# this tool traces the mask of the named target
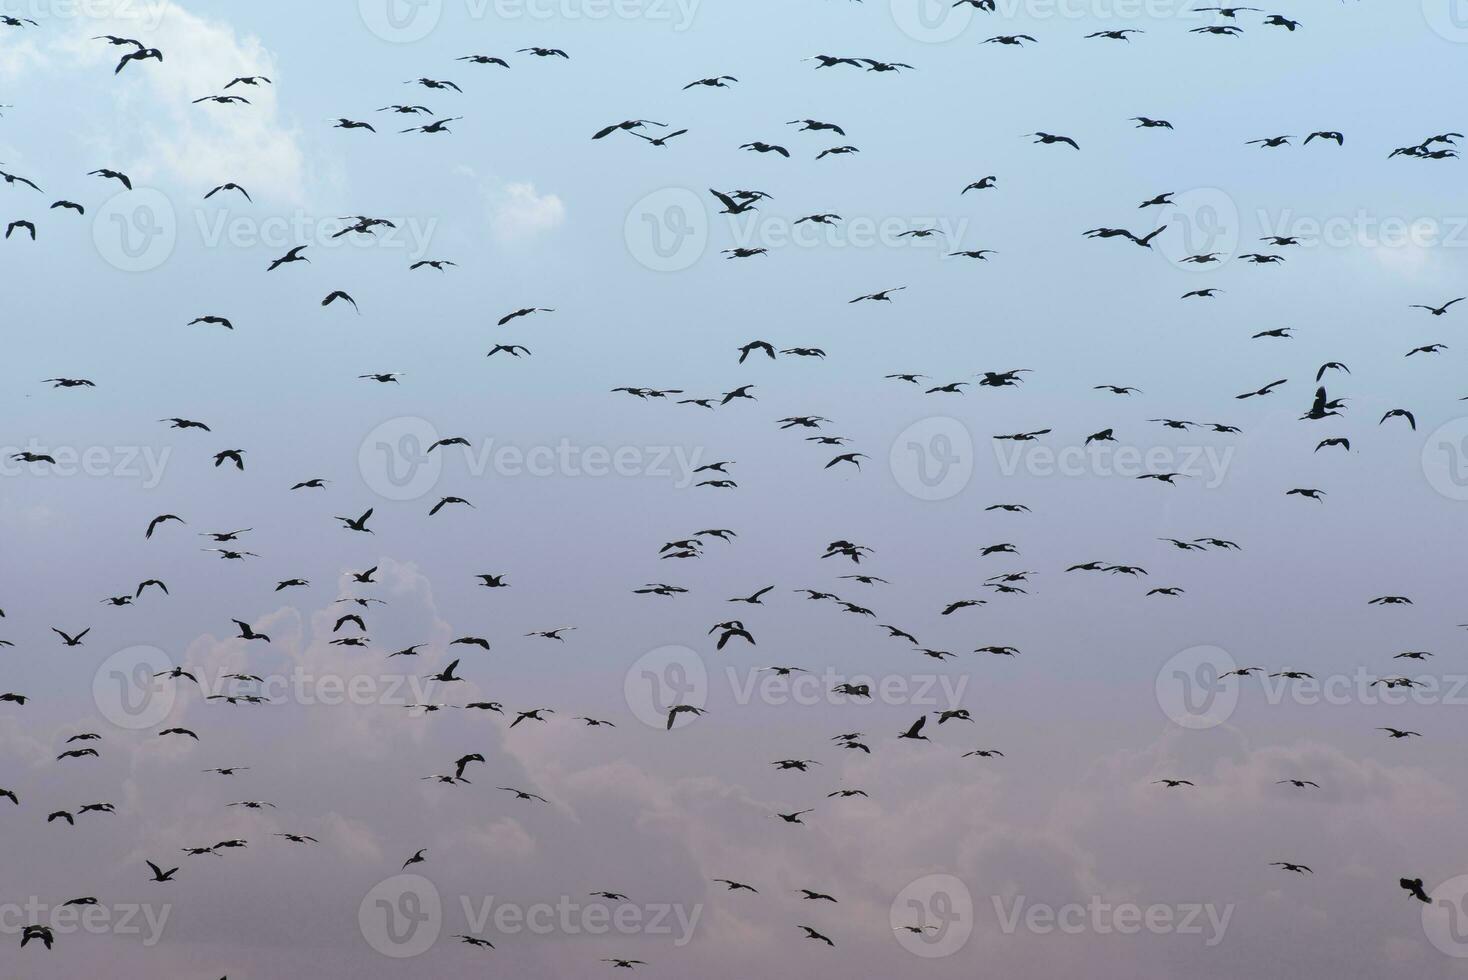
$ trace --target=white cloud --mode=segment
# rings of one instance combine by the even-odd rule
[[[489,203],[491,226],[496,237],[502,243],[516,242],[554,230],[564,222],[566,213],[564,204],[557,195],[539,193],[533,184],[526,182],[500,183],[485,192]]]
[[[135,120],[117,152],[126,156],[112,165],[126,168],[141,183],[175,178],[189,184],[189,191],[232,180],[245,186],[255,198],[300,203],[305,195],[306,164],[298,133],[281,118],[274,85],[236,86],[228,92],[249,98],[251,105],[192,104],[195,99],[220,92],[236,76],[264,75],[278,81],[274,57],[256,36],[239,36],[229,24],[202,18],[168,1],[150,6],[141,23],[134,4],[83,8],[94,14],[80,19],[74,32],[57,44],[58,50],[90,69],[112,71],[123,49],[92,38],[103,33],[134,37],[164,52],[164,61],[131,64],[111,80],[119,115]]]
[[[0,81],[9,84],[15,82],[29,71],[46,66],[49,60],[33,40],[26,39],[7,44],[0,48]]]

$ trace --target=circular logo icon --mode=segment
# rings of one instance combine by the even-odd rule
[[[624,696],[628,706],[637,718],[650,727],[661,729],[686,727],[699,717],[693,712],[680,712],[669,722],[671,710],[679,705],[702,709],[707,701],[709,687],[707,669],[701,657],[692,649],[677,645],[668,645],[646,652],[628,668],[624,678]]]
[[[1444,423],[1426,437],[1421,451],[1421,464],[1425,477],[1434,490],[1446,498],[1457,501],[1468,501],[1468,418],[1458,418]]]
[[[1468,875],[1458,875],[1439,884],[1429,895],[1431,903],[1421,905],[1421,913],[1423,929],[1432,945],[1446,955],[1456,958],[1468,958]]]
[[[1430,29],[1444,39],[1457,43],[1468,43],[1468,0],[1423,0],[1422,7],[1424,18]]]
[[[166,262],[172,254],[177,241],[177,216],[171,200],[160,191],[148,187],[117,193],[94,211],[92,225],[92,236],[97,251],[106,262],[123,272],[145,272],[158,268]]]
[[[400,959],[418,956],[430,949],[438,939],[442,926],[442,903],[440,893],[433,883],[421,875],[400,874],[379,883],[366,894],[359,906],[358,921],[361,933],[371,947],[382,955]]]
[[[1159,670],[1155,680],[1156,699],[1164,714],[1174,723],[1185,728],[1198,730],[1209,729],[1225,723],[1236,708],[1239,695],[1236,679],[1223,677],[1237,668],[1237,664],[1228,652],[1219,647],[1203,645],[1189,648],[1174,655]]]
[[[709,236],[709,215],[702,198],[690,190],[682,188],[666,188],[646,195],[633,204],[626,217],[624,225],[624,237],[630,253],[637,262],[650,270],[658,272],[673,272],[685,270],[695,264],[705,253]]]
[[[412,43],[427,37],[439,24],[442,14],[443,0],[359,0],[358,6],[361,19],[370,32],[380,39],[393,43]]]
[[[942,43],[953,40],[961,35],[971,23],[975,8],[969,3],[955,3],[951,0],[890,0],[890,12],[895,23],[902,32],[912,39],[924,43]]]
[[[1241,220],[1236,203],[1225,191],[1215,188],[1198,188],[1171,195],[1171,206],[1159,208],[1158,226],[1166,224],[1169,230],[1157,239],[1155,247],[1169,263],[1181,269],[1204,272],[1215,269],[1231,260],[1237,252],[1241,231]]]
[[[899,487],[912,496],[924,501],[939,501],[949,499],[961,493],[971,481],[974,467],[974,447],[970,430],[960,421],[950,417],[931,417],[917,422],[904,429],[892,443],[889,460],[891,470]]]
[[[890,922],[898,943],[914,955],[925,958],[947,957],[961,951],[970,939],[974,925],[974,908],[971,893],[962,880],[949,874],[931,874],[918,879],[907,886],[897,896],[890,907]]]
[[[416,417],[398,417],[383,422],[366,435],[359,448],[358,462],[360,474],[368,488],[383,498],[394,501],[406,501],[420,498],[436,486],[441,475],[444,454],[450,447],[432,448],[440,437],[436,429],[429,421]]]
[[[177,679],[164,676],[175,666],[165,651],[149,646],[133,646],[114,653],[99,665],[93,679],[93,699],[98,710],[104,718],[116,727],[129,730],[141,730],[156,726],[169,716],[175,704]]]

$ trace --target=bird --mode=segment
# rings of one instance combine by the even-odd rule
[[[1071,137],[1041,132],[1033,132],[1035,133],[1023,134],[1028,137],[1031,136],[1035,137],[1034,142],[1038,144],[1050,145],[1057,144],[1063,144],[1071,146],[1074,149],[1079,150],[1080,148],[1077,142]]]
[[[283,255],[275,259],[269,264],[267,271],[274,271],[282,265],[298,262],[310,262],[310,259],[302,254],[309,245],[299,245],[291,248]]]
[[[1096,228],[1085,232],[1085,237],[1106,239],[1116,237],[1122,237],[1141,247],[1151,248],[1152,242],[1161,232],[1166,230],[1167,226],[1163,225],[1149,233],[1140,237],[1125,229],[1113,228]]]
[[[162,63],[164,59],[161,51],[155,48],[145,47],[135,41],[130,42],[136,44],[137,48],[124,54],[114,70],[114,75],[120,74],[123,69],[131,62],[140,62],[151,59]]]
[[[788,159],[791,155],[785,147],[760,141],[754,141],[740,146],[740,149],[748,150],[762,154],[775,153]]]
[[[360,310],[355,300],[347,293],[341,290],[333,290],[325,296],[320,305],[324,307],[328,306],[338,300],[343,300],[351,304],[354,309],[360,314]]]
[[[1425,890],[1423,881],[1421,877],[1412,879],[1404,878],[1399,879],[1399,886],[1407,892],[1409,896],[1425,904],[1431,905],[1432,901]]]
[[[349,530],[365,533],[374,533],[371,529],[366,526],[367,522],[373,515],[375,508],[368,508],[363,514],[356,518],[342,517],[339,516],[334,518],[342,523],[343,527]]]
[[[848,301],[848,304],[853,304],[864,301],[879,302],[892,302],[890,293],[906,289],[906,286],[893,287],[869,294],[865,294]]]
[[[239,620],[231,621],[238,627],[239,633],[238,638],[248,641],[257,640],[262,640],[268,644],[270,641],[270,636],[256,632],[249,624]]]
[[[1432,316],[1442,316],[1446,314],[1449,308],[1458,303],[1464,301],[1465,297],[1460,297],[1448,301],[1438,306],[1434,306],[1422,304],[1413,304],[1408,308],[1427,310]]]
[[[497,326],[502,326],[518,318],[528,316],[535,313],[542,312],[556,312],[552,309],[548,308],[525,307],[513,311],[499,318],[497,322]]]
[[[1416,419],[1412,412],[1405,409],[1397,408],[1386,411],[1381,418],[1378,424],[1385,423],[1388,419],[1395,418],[1402,418],[1406,420],[1412,430],[1416,431]]]
[[[149,868],[153,876],[151,880],[155,882],[170,882],[174,880],[174,876],[180,869],[175,867],[166,871],[152,861],[145,861]]]
[[[690,705],[681,705],[676,705],[669,709],[667,716],[666,729],[671,730],[680,715],[686,714],[696,717],[700,716],[706,713],[705,709]]]
[[[1300,26],[1300,22],[1290,19],[1279,14],[1271,14],[1263,21],[1264,25],[1285,27],[1288,31],[1293,32]]]

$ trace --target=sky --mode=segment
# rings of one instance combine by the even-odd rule
[[[1424,312],[1463,293],[1468,237],[1458,161],[1387,156],[1464,123],[1451,71],[1468,45],[1468,18],[1449,1],[1285,0],[1290,32],[1241,10],[1239,37],[1189,33],[1226,20],[1172,0],[1000,0],[992,13],[917,0],[367,0],[326,3],[28,0],[0,11],[36,22],[0,28],[0,169],[40,185],[0,184],[0,218],[36,223],[2,242],[7,352],[0,368],[0,695],[0,776],[3,843],[0,955],[6,977],[214,977],[589,976],[628,958],[644,976],[1045,977],[1464,976],[1468,848],[1462,842],[1463,563],[1453,542],[1468,496],[1460,330],[1468,305]],[[641,117],[689,131],[661,148],[602,126]],[[709,189],[767,192],[751,214],[724,216]],[[815,65],[818,53],[905,63],[897,73]],[[1327,361],[1323,382],[1345,414],[1301,422]],[[104,34],[140,39],[164,57],[126,65]],[[1149,250],[1083,231],[1166,227]],[[339,647],[338,616],[360,612],[370,643]],[[678,403],[743,386],[757,397],[712,409]],[[663,546],[711,528],[696,558],[661,558]],[[739,358],[751,340],[826,355]],[[23,925],[51,923],[55,948],[18,947]],[[733,617],[756,638],[716,648],[715,624]],[[1064,569],[1091,561],[1144,567],[1146,577]],[[425,780],[475,752],[463,785]],[[1025,594],[997,594],[985,579],[1021,571]],[[842,539],[871,548],[859,564],[825,552]],[[979,388],[976,375],[1018,369],[1018,385]],[[396,226],[332,237],[361,214]],[[834,593],[875,615],[853,614],[801,590]],[[612,392],[625,386],[680,390],[663,400]],[[175,882],[151,883],[146,861],[180,869]],[[738,487],[700,486],[720,460]],[[786,124],[808,118],[841,124],[844,136]],[[452,116],[447,135],[397,131]],[[404,84],[419,77],[454,81],[462,93]],[[686,595],[634,594],[647,583],[675,583]],[[1406,675],[1423,686],[1387,691],[1373,680]],[[86,924],[61,903],[97,897]],[[117,810],[46,822],[95,801]],[[377,111],[396,103],[431,107],[431,117]],[[1158,417],[1239,427],[1167,429]],[[458,658],[460,683],[425,681]],[[896,739],[921,715],[930,741]],[[269,704],[206,701],[260,690]],[[266,267],[298,244],[310,262]],[[370,536],[341,526],[371,507]],[[666,728],[673,704],[706,709]],[[1183,551],[1165,539],[1236,542]],[[1421,877],[1430,905],[1397,885]],[[896,286],[889,303],[849,300]],[[248,527],[235,544],[200,536]],[[1080,145],[1035,145],[1040,130]],[[213,457],[244,449],[243,471]],[[870,701],[832,691],[869,683]],[[239,639],[236,618],[271,640]]]

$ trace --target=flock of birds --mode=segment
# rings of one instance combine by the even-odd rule
[[[1314,393],[1296,398],[1301,421],[1323,429],[1315,451],[1352,452],[1347,399],[1326,387],[1354,376],[1346,362],[1331,360],[1320,365],[1304,383]],[[202,551],[226,561],[245,562],[261,557],[247,548],[249,527],[225,531],[185,532],[189,521],[178,513],[161,513],[140,521],[139,536],[144,543],[169,535],[196,533],[207,539]],[[975,720],[965,708],[953,708],[920,715],[902,730],[871,735],[855,730],[835,734],[830,741],[838,750],[871,754],[883,737],[925,743],[936,729],[951,731]],[[870,619],[875,629],[919,657],[941,661],[957,657],[958,652],[925,645],[913,631],[885,622],[873,608],[826,589],[802,588],[793,592],[848,614]],[[927,396],[963,395],[966,389],[1007,389],[1023,385],[1030,368],[1003,368],[949,381],[914,372],[890,372],[882,381],[911,386]],[[755,384],[742,384],[723,392],[693,393],[681,389],[622,385],[612,392],[645,401],[667,401],[712,411],[758,400]],[[832,450],[824,468],[849,467],[859,471],[868,454],[848,448],[849,438],[829,431],[830,419],[815,415],[790,415],[775,421],[779,429],[802,432],[806,442]],[[1167,211],[1174,206],[1172,191],[1124,204],[1129,210],[1162,215],[1158,224],[1138,232],[1122,227],[1098,227],[1081,232],[1087,239],[1119,240],[1147,250],[1168,230]],[[1007,570],[985,578],[980,593],[951,598],[934,607],[933,614],[945,617],[981,607],[998,596],[1025,594],[1035,571]],[[440,700],[410,706],[426,716],[449,708],[498,715],[507,720],[506,729],[548,723],[563,710],[550,707],[509,708],[500,702]],[[364,593],[335,600],[353,607],[334,622],[332,645],[375,652],[367,623],[369,611],[386,603]],[[860,570],[875,560],[872,547],[850,540],[831,541],[820,556],[853,568],[836,579],[877,594],[890,580]],[[1258,24],[1293,32],[1304,29],[1299,21],[1251,7],[1205,7],[1218,15],[1218,22],[1190,29],[1193,34],[1234,37],[1245,33],[1244,17],[1259,13]],[[642,117],[615,121],[590,134],[591,142],[615,138],[636,139],[666,149],[689,129]],[[94,41],[120,49],[113,75],[127,78],[167,63],[165,52],[140,39],[104,34]],[[409,99],[381,106],[375,112],[413,121],[400,134],[447,135],[463,115],[440,114]],[[731,543],[739,536],[734,528],[707,528],[657,546],[656,558],[673,563],[700,559],[714,542]],[[41,804],[45,822],[75,828],[117,813],[117,804],[105,802],[48,803]],[[250,92],[276,83],[264,74],[225,79],[218,92],[201,94],[195,101],[248,111]],[[1443,132],[1389,151],[1388,156],[1437,161],[1457,158],[1458,132]],[[46,197],[39,178],[0,170],[5,209],[14,212]],[[816,69],[895,73],[917,70],[910,63],[822,54],[811,57]],[[757,626],[719,613],[707,631],[717,651],[734,644],[755,648]],[[159,854],[138,869],[142,880],[183,889],[194,869],[189,859],[176,863]],[[826,358],[824,349],[806,346],[783,346],[754,338],[736,350],[739,365],[751,358]],[[232,688],[207,699],[232,705],[255,705],[267,701],[258,691],[265,678],[248,672],[225,674]],[[71,734],[55,755],[57,766],[98,757],[107,739],[99,730]],[[759,189],[708,190],[725,216],[754,212],[772,196]],[[1303,135],[1264,136],[1247,142],[1266,150],[1316,143],[1346,147],[1347,136],[1326,128]],[[447,786],[469,785],[473,766],[485,764],[484,754],[470,751],[421,779]],[[1268,249],[1240,255],[1242,261],[1261,266],[1285,264],[1289,248],[1301,246],[1301,238],[1273,234],[1260,240]],[[483,668],[461,656],[422,676],[436,689],[451,693],[455,684]],[[1137,580],[1150,576],[1146,567],[1090,559],[1064,567],[1064,574],[1096,573]],[[110,608],[135,606],[147,596],[170,597],[166,582],[151,578],[99,602]],[[698,488],[737,490],[733,460],[719,460],[697,467]],[[1159,416],[1146,421],[1165,429],[1228,435],[1242,431],[1236,424]],[[1161,538],[1178,551],[1202,554],[1245,550],[1240,543],[1220,537]],[[347,216],[335,236],[371,236],[396,225],[384,216]],[[270,261],[261,274],[304,274],[310,245],[301,244]],[[439,98],[458,99],[465,90],[454,80],[424,76],[401,83]],[[373,534],[374,507],[357,510],[343,500],[347,513],[333,517],[346,533]],[[629,590],[653,600],[687,601],[688,588],[668,581],[639,584]],[[1044,152],[1082,152],[1081,144],[1069,135],[1039,131],[1025,135]],[[1287,398],[1295,379],[1279,378],[1237,393],[1238,400]],[[250,846],[246,838],[180,847],[185,859],[220,855]],[[230,446],[210,451],[214,468],[246,471],[250,449]],[[107,379],[57,376],[38,381],[73,394],[105,388]],[[899,304],[906,286],[897,284],[852,297],[847,304]],[[775,596],[776,585],[765,585],[747,595],[719,598],[719,609],[730,603],[753,610]],[[1225,676],[1309,679],[1309,672],[1246,665]],[[690,80],[682,90],[737,90],[740,79],[727,73]],[[499,327],[556,313],[554,306],[532,306],[508,310],[494,321]],[[846,128],[835,122],[806,118],[788,122],[800,132],[846,137]],[[217,184],[201,191],[204,199],[231,194],[251,203],[249,189],[222,173]],[[64,648],[85,647],[91,639],[92,627],[50,627]],[[19,944],[51,948],[57,939],[48,925],[36,923],[25,926]],[[1396,406],[1370,422],[1416,429],[1417,420],[1411,408]],[[159,422],[206,439],[213,431],[206,421],[176,415]],[[471,54],[457,58],[460,65],[511,70],[510,56]],[[450,641],[446,654],[491,650],[489,638],[467,634]],[[210,748],[208,734],[175,725],[157,730],[157,738],[187,740]],[[754,140],[736,146],[740,150],[792,159],[791,149],[774,141]],[[466,497],[445,494],[428,508],[425,517],[438,519],[451,508],[475,508]],[[271,636],[238,618],[232,622],[236,638],[249,644],[271,644]],[[9,218],[4,237],[39,238],[34,217]],[[1434,318],[1450,317],[1465,296],[1411,306]],[[19,710],[46,692],[0,691],[0,709]],[[231,316],[206,311],[188,321],[188,325],[235,331]],[[1107,382],[1093,386],[1106,397],[1133,399],[1145,397],[1138,386]],[[666,706],[666,729],[671,730],[685,717],[703,714],[707,708],[681,703]],[[119,170],[101,166],[85,175],[131,191],[131,177]],[[526,47],[513,54],[526,58],[572,61],[569,52],[555,47]],[[0,788],[0,799],[25,812],[34,804],[23,785]],[[979,175],[954,193],[998,193],[1000,176]],[[1279,493],[1320,504],[1328,491],[1314,486],[1281,486]],[[1088,40],[1129,42],[1146,32],[1137,28],[1090,32]],[[783,758],[768,763],[778,770],[806,773],[822,762],[812,758]],[[516,803],[547,805],[547,797],[522,787],[497,786]],[[819,808],[810,805],[769,814],[785,825],[800,825]],[[1051,426],[994,435],[995,440],[1033,442],[1053,433]],[[510,573],[495,570],[477,575],[479,586],[493,590],[511,588]],[[449,273],[459,265],[448,257],[414,261],[409,269]],[[1421,877],[1401,877],[1400,888],[1417,902],[1431,902]],[[996,34],[983,43],[1020,47],[1040,43],[1030,34]],[[328,492],[328,480],[307,475],[287,489],[293,493]],[[1020,550],[1012,540],[982,545],[979,557],[1016,556]],[[377,134],[378,128],[370,119],[342,116],[332,127]],[[525,634],[532,638],[564,644],[575,626],[560,626]],[[160,682],[198,685],[197,675],[182,666],[157,675]],[[486,356],[531,357],[529,346],[499,341]],[[339,288],[325,292],[321,307],[343,304],[360,313],[356,299]],[[46,452],[21,451],[12,460],[35,468],[56,464]],[[1163,600],[1184,596],[1186,589],[1175,583],[1147,587],[1145,595]],[[1023,518],[1031,509],[1021,502],[990,503],[984,510]],[[292,577],[266,583],[274,594],[311,587],[308,579]],[[835,947],[830,927],[795,926],[813,942]],[[429,455],[471,445],[464,436],[449,436],[428,446]],[[1173,485],[1189,474],[1163,471],[1140,474],[1136,480]],[[367,591],[376,583],[377,566],[350,572],[351,583]],[[758,894],[757,886],[734,878],[712,879],[730,893]],[[403,384],[403,372],[368,372],[358,379],[375,384]],[[1169,120],[1139,115],[1130,119],[1140,130],[1174,130]],[[797,222],[837,226],[844,218],[830,211],[802,215]],[[275,832],[272,836],[289,845],[316,845],[319,838],[305,833]],[[963,758],[995,760],[1006,757],[1001,748],[978,746],[962,753]],[[1403,352],[1405,357],[1427,357],[1446,351],[1448,345],[1432,341]],[[417,644],[382,654],[384,660],[422,657],[428,644]],[[63,197],[49,204],[49,210],[86,215],[88,206]],[[1268,865],[1292,874],[1311,875],[1312,867],[1295,860],[1275,860]],[[251,799],[228,802],[225,807],[253,811],[277,808],[272,801]],[[1226,260],[1219,252],[1186,255],[1182,262],[1203,267]],[[766,248],[740,247],[723,251],[729,259],[745,260],[768,254]],[[973,653],[1017,658],[1022,651],[1009,645],[986,645]],[[836,904],[837,897],[815,889],[800,889],[802,902]],[[1114,427],[1082,435],[1085,445],[1118,441]],[[1321,789],[1316,780],[1290,777],[1277,782],[1299,792]],[[857,146],[842,143],[820,149],[815,159],[861,152]],[[231,764],[202,770],[229,780],[253,767]],[[859,699],[872,697],[867,685],[841,684],[834,693]],[[1253,340],[1288,340],[1292,328],[1278,327],[1255,332]],[[428,848],[418,848],[400,864],[403,870],[430,863]],[[838,788],[823,795],[833,801],[868,796],[861,788]],[[590,728],[616,728],[615,721],[575,714],[572,720]],[[950,251],[949,256],[989,262],[994,249]],[[496,944],[483,936],[464,934],[454,938],[471,947],[492,950]],[[34,20],[3,15],[0,28],[38,29]],[[1179,775],[1155,781],[1167,789],[1188,790],[1195,782]],[[1392,688],[1418,685],[1412,677],[1389,675],[1374,682]],[[642,960],[608,955],[602,961],[622,970],[644,965]],[[1411,605],[1409,596],[1385,595],[1367,599],[1373,605]],[[1422,737],[1419,731],[1382,726],[1385,737],[1397,740]],[[1204,286],[1183,294],[1183,300],[1215,298],[1222,290]],[[1417,663],[1433,656],[1429,651],[1405,651],[1394,659]],[[97,905],[98,897],[87,894],[58,903],[64,906]],[[782,676],[806,672],[799,666],[773,665],[763,669]],[[994,12],[995,0],[957,0],[981,11]],[[938,229],[918,227],[902,233],[904,237],[923,238],[939,234]],[[625,893],[597,890],[590,895],[614,902],[627,901]],[[933,926],[917,922],[897,928],[921,933]]]

